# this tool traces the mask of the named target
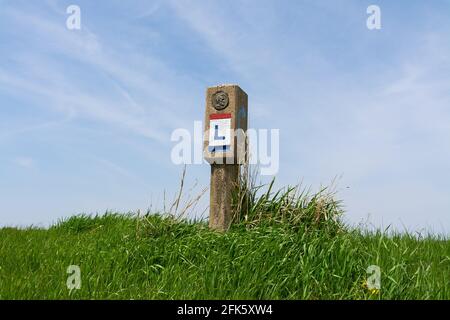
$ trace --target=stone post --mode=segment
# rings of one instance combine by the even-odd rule
[[[209,225],[211,229],[222,231],[228,230],[232,221],[232,197],[239,183],[239,179],[240,165],[244,164],[247,160],[248,149],[246,135],[248,123],[248,96],[238,85],[221,85],[208,88],[206,95],[205,129],[204,142],[204,154],[205,158],[211,165],[210,206]]]

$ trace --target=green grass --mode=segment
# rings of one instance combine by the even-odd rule
[[[162,215],[106,214],[102,216],[75,216],[46,229],[30,228],[21,230],[13,228],[0,229],[0,299],[450,299],[450,239],[435,235],[415,236],[405,233],[370,232],[348,227],[341,222],[342,209],[332,194],[324,190],[312,196],[297,188],[287,188],[272,193],[273,183],[263,193],[261,187],[241,187],[233,198],[234,224],[226,234],[210,231],[205,222],[187,222],[175,213]],[[370,292],[367,287],[367,267],[377,265],[381,270],[381,290]],[[67,268],[71,265],[78,265],[81,271],[81,289],[72,291],[67,288]],[[181,202],[178,197],[175,208]],[[182,216],[187,210],[181,208]]]
[[[32,228],[24,230],[8,228],[0,230],[0,299],[299,299],[450,299],[450,241],[431,237],[418,239],[409,235],[385,235],[379,232],[370,234],[355,230],[342,230],[330,233],[318,228],[295,228],[281,224],[263,224],[251,227],[240,224],[224,234],[209,231],[204,223],[189,223],[155,215],[138,218],[128,215],[107,214],[101,217],[76,216],[45,230]],[[372,295],[362,284],[367,277],[366,270],[369,265],[378,265],[381,269],[381,291]],[[65,284],[68,276],[66,272],[68,265],[80,265],[82,282],[81,289],[70,292]]]

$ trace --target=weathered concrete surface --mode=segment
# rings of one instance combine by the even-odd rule
[[[231,114],[231,127],[233,130],[240,129],[244,132],[246,132],[248,127],[248,95],[237,85],[221,85],[207,88],[206,97],[205,122],[205,132],[209,132],[210,128],[210,115],[215,114]],[[210,153],[208,150],[208,145],[209,143],[208,136],[205,136],[203,148],[205,159],[211,164],[215,163],[222,164],[228,163],[231,164],[237,164],[240,156],[245,157],[237,152],[239,149],[243,153],[247,153],[247,147],[245,142],[241,141],[242,145],[238,146],[238,141],[236,136],[232,139],[231,144],[230,151],[225,153]],[[221,110],[216,110],[213,105],[213,96],[217,93],[222,91],[228,94],[229,102],[227,107]]]
[[[231,142],[230,150],[226,152],[211,153],[208,149],[209,143],[209,136],[205,134],[204,145],[204,154],[205,158],[211,165],[210,202],[210,206],[209,225],[211,229],[222,231],[228,230],[232,221],[232,201],[233,193],[236,189],[239,179],[240,164],[242,164],[242,159],[246,159],[247,152],[248,148],[246,139],[238,139],[233,131]],[[231,129],[234,131],[239,129],[246,133],[248,125],[248,96],[238,85],[221,85],[207,88],[206,97],[205,124],[205,133],[210,131],[210,115],[231,114]],[[228,104],[224,107],[219,109],[215,108],[213,99],[218,92],[225,92],[228,97]]]
[[[209,228],[224,232],[228,230],[232,221],[232,199],[233,193],[238,183],[239,165],[215,164],[211,166],[210,200],[210,205]]]

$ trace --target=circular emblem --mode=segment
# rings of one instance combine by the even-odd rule
[[[215,109],[217,110],[221,110],[225,109],[228,105],[229,103],[229,99],[228,94],[222,91],[219,91],[213,95],[212,100],[213,100],[212,103]]]

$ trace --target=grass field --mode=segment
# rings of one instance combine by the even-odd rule
[[[240,197],[235,223],[228,233],[211,232],[204,222],[188,222],[170,215],[134,215],[108,214],[101,216],[75,216],[46,229],[31,228],[22,230],[11,228],[0,229],[0,299],[450,299],[450,240],[433,235],[423,236],[377,232],[367,232],[346,226],[338,219],[342,212],[337,201],[328,195],[321,193],[310,197],[294,188],[272,193],[270,184],[268,191],[257,197],[254,191]],[[80,266],[81,289],[69,290],[67,286],[68,275],[67,270],[70,265]],[[379,266],[381,273],[381,290],[372,289],[367,270],[370,265]]]
[[[112,214],[101,217],[74,217],[47,230],[34,229],[20,230],[7,228],[0,230],[0,299],[241,299],[450,299],[450,241],[430,238],[418,239],[407,235],[385,236],[381,233],[365,234],[355,230],[330,234],[317,230],[293,229],[280,226],[259,226],[249,229],[238,225],[225,235],[209,231],[203,223],[185,223],[157,216],[142,218]],[[381,269],[381,290],[377,292],[369,291],[364,284],[368,276],[365,271],[369,265],[378,265]],[[66,287],[68,265],[79,265],[81,272],[81,289],[71,291]]]

